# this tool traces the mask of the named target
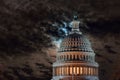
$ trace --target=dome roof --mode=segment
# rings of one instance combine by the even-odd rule
[[[93,52],[92,47],[91,49],[91,45],[88,39],[83,35],[82,34],[82,33],[79,28],[79,25],[80,21],[74,20],[71,22],[72,30],[68,36],[64,38],[62,42],[58,51],[61,52],[76,51],[77,51],[81,52],[79,51],[84,52]]]
[[[86,37],[81,34],[77,33],[74,33],[70,34],[62,40],[60,47],[58,51],[61,52],[75,51],[89,52],[93,52],[92,47],[91,49],[91,45],[89,41]]]

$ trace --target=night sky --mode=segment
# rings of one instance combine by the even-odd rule
[[[120,80],[120,1],[118,0],[0,0],[0,80],[50,80],[52,77],[52,64],[55,60],[55,56],[60,42],[72,28],[69,26],[69,22],[73,19],[73,15],[77,14],[78,18],[81,22],[80,28],[84,35],[88,37],[92,44],[92,46],[96,54],[96,60],[99,64],[100,65],[99,70],[99,76],[100,80]]]

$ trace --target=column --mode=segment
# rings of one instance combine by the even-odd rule
[[[70,75],[70,66],[68,66],[68,75]]]
[[[80,67],[80,75],[84,74],[83,73],[83,69],[84,68]]]
[[[68,65],[66,68],[66,74],[68,77]]]
[[[93,66],[91,69],[91,74],[93,77]]]
[[[83,73],[85,76],[85,67],[83,67],[84,72],[83,70],[84,73]]]
[[[81,67],[79,67],[79,75],[81,75]]]
[[[67,67],[65,65],[64,69],[65,73],[64,71],[66,77],[67,73]]]
[[[76,67],[73,67],[73,73],[75,76],[76,72]]]
[[[90,75],[92,75],[92,66],[90,69]]]
[[[90,71],[90,66],[88,69],[89,74],[88,72],[89,76],[91,72]]]
[[[65,74],[64,66],[62,67],[63,77]]]
[[[59,75],[61,75],[61,65],[59,68]]]

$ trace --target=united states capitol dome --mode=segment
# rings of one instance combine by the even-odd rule
[[[58,51],[61,52],[77,51],[86,52],[93,52],[92,48],[91,47],[90,41],[83,35],[82,34],[82,33],[79,29],[79,23],[81,22],[77,21],[74,21],[71,23],[73,27],[72,30],[69,35],[64,38],[61,43],[60,47]]]
[[[95,62],[95,54],[88,39],[83,35],[79,28],[79,23],[81,22],[77,20],[73,20],[71,23],[72,29],[70,33],[63,39],[60,45],[60,49],[59,47],[58,52],[56,56],[56,62],[53,63],[53,76],[52,80],[99,80],[98,75],[98,66],[99,66],[97,62]]]

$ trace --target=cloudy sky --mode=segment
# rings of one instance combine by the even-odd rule
[[[82,23],[80,28],[84,35],[88,37],[92,44],[92,46],[96,54],[96,60],[100,65],[99,71],[100,79],[103,80],[109,79],[110,80],[119,80],[120,78],[120,23],[120,1],[118,0],[0,0],[0,80],[50,80],[52,76],[52,64],[55,60],[55,56],[60,42],[66,35],[66,33],[70,31],[71,27],[67,25],[73,18],[73,15],[77,13],[78,17],[81,22]]]

